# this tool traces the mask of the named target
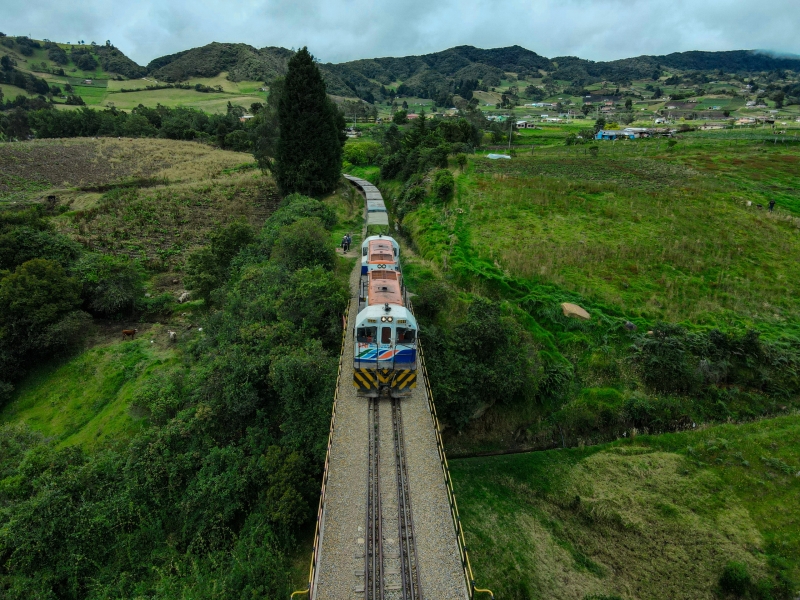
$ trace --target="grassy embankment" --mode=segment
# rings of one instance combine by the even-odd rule
[[[718,581],[727,561],[744,562],[758,591],[752,591],[754,598],[776,597],[781,573],[800,579],[800,481],[800,416],[794,415],[742,425],[721,425],[698,431],[628,439],[599,446],[514,455],[454,460],[450,462],[462,519],[478,583],[492,588],[497,598],[514,599],[553,598],[577,600],[596,594],[628,599],[638,598],[695,600],[718,598]],[[772,595],[763,594],[772,585]]]

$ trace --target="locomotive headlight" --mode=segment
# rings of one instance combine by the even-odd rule
[[[387,316],[387,321],[390,322],[394,321],[393,320],[393,317],[389,316],[388,318]]]
[[[381,322],[385,322],[387,321],[387,317],[383,316],[381,318]]]

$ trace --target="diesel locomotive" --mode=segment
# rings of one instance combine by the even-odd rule
[[[355,326],[353,382],[360,396],[369,397],[387,396],[392,397],[408,397],[416,386],[417,370],[417,344],[418,326],[413,314],[408,307],[408,296],[403,282],[399,259],[399,245],[393,238],[381,235],[368,237],[362,244],[362,262],[358,311]]]

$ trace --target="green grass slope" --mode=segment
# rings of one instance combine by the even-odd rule
[[[800,567],[800,415],[795,415],[738,426],[723,425],[699,431],[623,440],[601,446],[494,457],[451,460],[450,465],[470,553],[479,584],[492,588],[498,599],[556,598],[581,600],[591,594],[613,594],[626,599],[717,599],[719,577],[727,561],[744,562],[758,590],[753,597],[779,598],[786,578],[799,579]]]
[[[164,343],[164,331],[151,331],[150,335],[158,338],[160,343],[150,343],[150,336],[132,341],[107,343],[93,348],[59,364],[50,364],[35,371],[20,384],[12,399],[0,412],[0,423],[23,423],[48,437],[58,439],[62,445],[80,445],[88,449],[102,444],[122,442],[139,429],[145,423],[130,406],[137,389],[156,372],[168,368],[175,360],[175,352]]]

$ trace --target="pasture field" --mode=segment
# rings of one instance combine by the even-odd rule
[[[31,98],[36,96],[36,94],[32,94],[21,88],[12,85],[4,84],[0,84],[0,90],[4,96],[4,100],[13,100],[20,95]]]
[[[202,77],[192,77],[185,82],[191,85],[201,84],[211,87],[221,86],[224,92],[234,94],[244,94],[258,96],[263,100],[267,92],[261,92],[259,88],[264,87],[264,82],[254,81],[239,81],[235,82],[227,79],[228,73],[224,71],[215,77],[204,78]]]
[[[800,194],[800,145],[773,142],[774,135],[739,139],[696,133],[679,137],[674,147],[659,139],[571,146],[557,143],[558,128],[526,131],[530,138],[544,141],[508,160],[493,161],[481,155],[472,155],[464,172],[452,166],[456,181],[455,197],[446,204],[426,202],[405,215],[402,226],[417,256],[407,264],[407,283],[414,293],[430,278],[445,283],[456,295],[433,325],[447,330],[462,322],[475,294],[500,301],[530,337],[533,349],[545,364],[566,364],[568,385],[528,401],[511,402],[499,397],[460,431],[448,430],[444,438],[452,456],[510,449],[542,449],[560,445],[595,444],[622,435],[616,424],[636,422],[627,406],[646,401],[650,433],[681,429],[694,422],[745,420],[784,413],[799,405],[794,391],[770,398],[745,383],[683,393],[646,383],[650,374],[637,363],[648,333],[665,321],[704,339],[718,329],[735,338],[752,329],[774,353],[795,356],[798,347],[800,308]],[[577,303],[592,315],[588,322],[563,317],[561,302]],[[389,201],[404,194],[400,182],[381,183]],[[797,374],[794,358],[768,377]],[[609,402],[589,400],[595,393],[608,396]],[[778,202],[772,214],[766,208],[771,198]]]
[[[477,584],[492,588],[496,597],[510,600],[542,598],[581,600],[588,598],[719,599],[718,581],[727,561],[745,563],[755,586],[753,598],[777,597],[781,579],[800,577],[800,505],[795,500],[800,493],[800,443],[800,415],[794,415],[742,425],[721,425],[698,431],[656,436],[643,436],[598,446],[503,456],[450,460],[450,466]]]
[[[597,158],[585,154],[585,147],[543,147],[509,161],[493,161],[475,156],[467,173],[459,175],[457,196],[452,206],[460,215],[446,221],[453,233],[478,256],[491,261],[510,274],[536,282],[557,285],[579,294],[587,301],[614,306],[630,316],[705,324],[736,321],[767,325],[775,331],[794,327],[800,312],[800,267],[796,262],[800,246],[800,146],[718,141],[711,137],[683,140],[671,151],[664,142],[601,144]],[[552,144],[559,131],[555,129],[527,130],[525,138]],[[771,214],[755,205],[766,206],[771,198],[777,201],[777,210]]]

